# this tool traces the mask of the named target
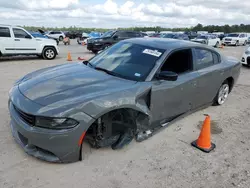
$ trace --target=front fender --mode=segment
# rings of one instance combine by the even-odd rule
[[[96,119],[109,112],[115,110],[119,109],[126,108],[132,109],[140,112],[150,117],[151,117],[151,115],[150,108],[148,103],[150,102],[151,86],[141,87],[140,89],[136,88],[133,89],[115,93],[98,98],[95,99],[90,101],[83,106],[83,111],[92,117]]]

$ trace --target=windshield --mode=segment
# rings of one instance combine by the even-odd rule
[[[172,37],[175,39],[177,39],[183,37],[183,35],[181,34],[177,34]]]
[[[161,56],[165,50],[146,46],[123,41],[116,44],[102,52],[98,54],[89,60],[90,66],[98,70],[104,69],[110,72],[119,77],[131,80],[138,81],[144,81],[154,66],[156,62]]]
[[[108,31],[104,33],[101,37],[111,37],[115,31]]]
[[[101,37],[101,34],[96,32],[91,32],[90,34],[89,32],[89,37],[93,38],[97,38]]]
[[[163,38],[172,38],[177,34],[170,33],[169,34],[165,34]]]
[[[208,39],[208,36],[202,35],[198,36],[197,35],[197,39]]]
[[[239,35],[240,34],[236,34],[232,33],[233,34],[228,34],[227,37],[238,37]]]

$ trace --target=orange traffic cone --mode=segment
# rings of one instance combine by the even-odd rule
[[[208,115],[206,115],[206,118],[204,122],[198,139],[197,140],[192,142],[191,145],[199,149],[204,152],[208,153],[213,150],[216,146],[216,145],[211,142],[211,137],[210,122],[211,124],[210,116]]]
[[[72,61],[71,55],[69,51],[68,53],[67,57],[67,61]]]

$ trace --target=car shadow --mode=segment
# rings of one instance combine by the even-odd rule
[[[20,61],[27,60],[42,59],[37,56],[12,56],[10,57],[6,56],[8,57],[0,57],[0,62],[13,61]]]

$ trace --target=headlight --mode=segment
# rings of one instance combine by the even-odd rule
[[[36,117],[35,120],[35,126],[44,128],[53,129],[69,129],[75,127],[77,124],[78,126],[78,121],[75,120],[70,118],[57,118],[41,117]]]
[[[246,55],[250,55],[250,51],[248,50],[246,51],[245,52]]]

